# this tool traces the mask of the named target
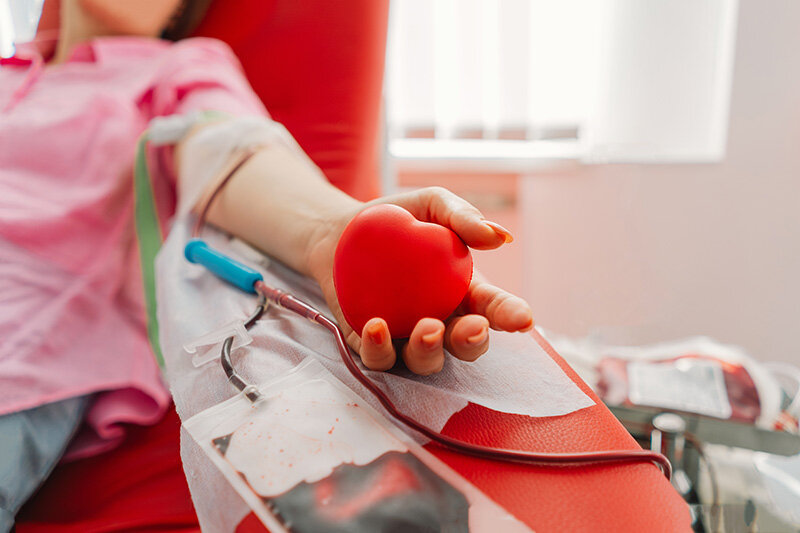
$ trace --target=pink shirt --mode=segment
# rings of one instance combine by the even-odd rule
[[[133,222],[132,167],[136,141],[152,117],[208,109],[238,114],[267,114],[245,79],[237,61],[225,44],[211,39],[191,39],[175,44],[149,39],[119,37],[98,39],[76,48],[66,63],[48,66],[33,45],[19,47],[17,57],[0,61],[0,415],[79,395],[97,393],[84,427],[71,449],[71,457],[88,455],[116,445],[124,435],[122,423],[149,424],[160,419],[170,400],[146,337],[142,285]],[[174,179],[169,171],[155,172],[154,187],[162,222],[168,220],[175,207]],[[162,170],[170,167],[163,152],[158,165]]]

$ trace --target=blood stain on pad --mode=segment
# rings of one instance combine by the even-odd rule
[[[419,319],[429,317],[445,320],[454,311],[464,298],[472,278],[473,264],[469,249],[453,231],[438,224],[419,221],[403,208],[388,204],[381,204],[364,209],[350,221],[339,239],[334,260],[333,276],[338,300],[347,323],[359,334],[368,320],[378,316],[386,321],[393,338],[408,338]]]
[[[215,445],[235,469],[243,475],[254,491],[264,497],[271,497],[285,492],[301,482],[313,483],[330,475],[334,468],[341,464],[366,465],[388,451],[406,452],[406,446],[384,430],[362,409],[347,401],[347,397],[325,380],[313,380],[287,389],[258,404],[250,422],[242,425],[223,440],[217,439]]]

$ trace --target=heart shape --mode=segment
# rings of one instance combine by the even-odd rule
[[[333,275],[336,293],[345,319],[356,332],[360,335],[366,322],[375,316],[386,320],[393,339],[409,337],[418,320],[427,317],[446,319],[462,301],[471,281],[473,269],[472,255],[466,245],[452,230],[438,224],[419,221],[403,208],[389,204],[381,204],[364,209],[350,221],[339,239],[334,258]]]

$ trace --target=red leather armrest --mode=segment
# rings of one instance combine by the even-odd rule
[[[663,532],[691,531],[691,520],[688,507],[655,465],[649,463],[560,467],[532,466],[494,462],[456,454],[429,444],[428,449],[512,513],[537,531],[568,531]],[[452,417],[444,429],[444,433],[466,440],[499,447],[544,452],[573,452],[639,448],[638,444],[590,389],[538,333],[533,333],[537,341],[579,387],[596,402],[594,406],[560,417],[534,418],[500,413],[472,404]]]

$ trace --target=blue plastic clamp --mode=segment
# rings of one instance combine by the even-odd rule
[[[193,263],[201,264],[218,277],[246,292],[256,294],[254,283],[263,280],[263,276],[258,272],[212,248],[205,242],[199,239],[193,239],[187,243],[184,252],[186,259]]]

